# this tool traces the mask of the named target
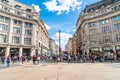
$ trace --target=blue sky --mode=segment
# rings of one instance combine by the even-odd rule
[[[31,6],[32,5],[37,6],[37,9],[40,9],[40,17],[38,18],[42,19],[49,29],[48,28],[49,36],[55,40],[58,45],[58,32],[60,28],[61,32],[61,38],[62,36],[61,45],[64,50],[64,45],[65,45],[69,38],[70,37],[75,33],[76,26],[76,22],[78,18],[80,11],[84,9],[86,5],[92,4],[98,1],[101,1],[99,0],[18,0],[18,1]]]

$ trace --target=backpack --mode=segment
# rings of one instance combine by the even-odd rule
[[[10,61],[10,57],[7,57],[7,61]]]

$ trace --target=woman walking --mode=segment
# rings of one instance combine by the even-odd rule
[[[10,61],[11,59],[9,55],[8,55],[6,60],[7,66],[8,68],[10,65]]]
[[[40,56],[38,56],[37,58],[37,62],[39,65],[40,61]]]

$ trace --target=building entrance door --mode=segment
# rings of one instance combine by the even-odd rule
[[[21,55],[26,56],[30,56],[30,51],[31,53],[30,48],[23,48],[23,54]]]
[[[107,60],[114,59],[114,53],[112,53],[109,51],[105,52],[104,51],[103,55],[106,61]]]
[[[5,56],[5,54],[6,48],[2,47],[0,47],[0,56]]]
[[[10,48],[10,56],[12,57],[16,56],[17,58],[19,55],[19,48]]]

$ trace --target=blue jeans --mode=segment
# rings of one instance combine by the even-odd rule
[[[38,65],[40,62],[40,60],[37,60]]]
[[[10,61],[6,61],[7,65],[8,68],[10,65]]]

